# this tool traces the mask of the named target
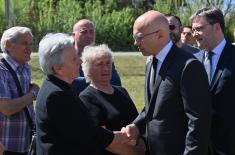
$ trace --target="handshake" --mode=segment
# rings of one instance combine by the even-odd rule
[[[139,130],[135,124],[131,124],[124,127],[120,130],[122,131],[114,131],[114,138],[112,142],[106,149],[111,152],[118,154],[125,155],[143,155],[145,152],[145,146],[143,141],[139,142],[141,143],[140,145],[136,143],[138,141],[139,137]]]

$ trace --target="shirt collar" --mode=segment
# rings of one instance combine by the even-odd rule
[[[19,65],[9,54],[5,53],[3,53],[2,56],[8,63],[15,72],[18,68],[19,69],[23,70],[24,68],[29,69],[29,67],[28,63],[26,63],[23,65]]]
[[[225,46],[226,42],[226,41],[224,38],[212,51],[213,53],[217,55],[221,55],[222,52]]]
[[[169,52],[171,48],[173,45],[172,41],[169,41],[161,51],[155,56],[158,60],[159,61],[163,62],[165,58]]]
[[[49,81],[53,82],[53,83],[63,90],[71,90],[72,88],[71,84],[68,83],[64,81],[53,75],[48,75],[47,77]]]

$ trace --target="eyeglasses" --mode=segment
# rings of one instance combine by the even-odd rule
[[[174,25],[169,25],[169,29],[172,30],[173,30],[177,27]]]
[[[136,42],[141,41],[145,38],[144,37],[154,34],[159,32],[159,30],[149,33],[146,34],[142,36],[139,36],[133,35],[133,38]]]
[[[200,26],[192,28],[192,32],[193,34],[197,32],[201,32],[206,26],[211,25],[213,24],[208,24],[210,23]]]

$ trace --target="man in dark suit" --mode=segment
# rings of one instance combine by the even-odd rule
[[[212,107],[213,111],[212,115],[211,138],[211,154],[216,155],[235,155],[235,48],[232,44],[225,40],[223,31],[224,33],[225,26],[222,11],[216,8],[205,8],[200,10],[199,10],[191,17],[193,33],[199,46],[203,50],[195,55],[205,66],[205,68],[208,68],[208,77],[210,84],[210,89],[212,96]],[[210,59],[205,56],[211,55]],[[207,63],[207,60],[210,60],[210,63]]]
[[[165,14],[166,19],[168,20],[170,32],[170,36],[171,40],[175,43],[176,46],[184,50],[193,54],[194,53],[198,52],[199,50],[199,49],[186,43],[183,43],[181,40],[181,34],[183,30],[183,28],[180,18],[178,16],[174,15],[167,14],[166,16]]]
[[[211,108],[210,101],[209,87],[206,74],[202,64],[194,57],[190,53],[186,52],[174,45],[170,39],[169,32],[169,25],[167,19],[160,13],[156,11],[149,11],[137,18],[134,24],[133,31],[133,36],[135,40],[135,45],[137,46],[144,56],[149,56],[146,68],[145,95],[145,107],[133,123],[122,129],[125,132],[132,138],[137,140],[139,136],[145,133],[147,144],[147,155],[206,155],[208,146]],[[158,60],[157,64],[152,66],[152,60],[156,59]],[[150,73],[155,71],[156,74]]]

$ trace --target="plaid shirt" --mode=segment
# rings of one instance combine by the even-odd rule
[[[16,152],[27,152],[29,147],[31,135],[30,134],[30,127],[28,123],[27,117],[24,111],[25,110],[23,110],[19,112],[14,114],[15,115],[7,116],[5,115],[0,112],[0,141],[4,146],[6,150]],[[11,74],[4,64],[0,61],[0,99],[11,99],[18,98],[19,96],[14,80]],[[29,90],[29,85],[31,80],[31,76],[30,69],[28,63],[23,66],[19,66],[10,56],[5,53],[2,54],[2,55],[16,73],[20,82],[22,89],[23,93],[25,94],[30,91]],[[34,118],[33,105],[29,105],[31,106],[28,106],[29,112],[34,121]]]

